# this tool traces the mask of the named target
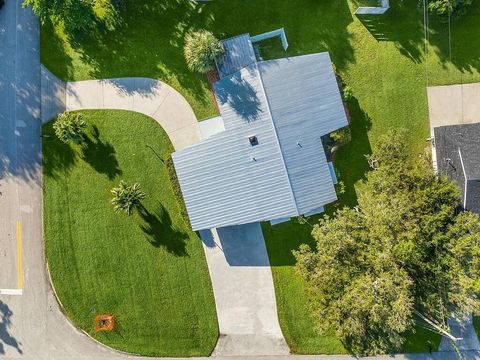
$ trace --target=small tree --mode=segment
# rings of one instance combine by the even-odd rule
[[[121,180],[118,187],[113,188],[111,192],[114,196],[111,201],[114,206],[114,210],[117,212],[123,211],[130,215],[131,215],[134,209],[139,207],[141,203],[141,200],[145,198],[145,194],[141,191],[139,183],[135,183],[131,186],[122,180]]]
[[[84,132],[87,127],[87,123],[85,122],[84,117],[82,113],[78,113],[64,112],[58,116],[53,125],[53,127],[58,138],[65,143],[72,142],[77,145],[82,143],[84,140]]]
[[[327,217],[314,227],[312,234],[316,244],[316,251],[305,245],[295,252],[298,273],[305,279],[313,314],[320,331],[336,333],[353,353],[372,354],[399,350],[404,340],[404,332],[419,324],[450,339],[455,344],[457,339],[451,335],[446,319],[450,316],[462,319],[470,312],[477,312],[480,307],[478,296],[480,289],[480,220],[478,215],[468,212],[458,213],[458,188],[445,178],[435,175],[427,158],[414,162],[409,158],[405,131],[395,131],[380,140],[369,160],[372,170],[359,188],[358,206],[354,209],[346,208],[337,212],[333,218]]]
[[[188,33],[185,37],[184,54],[188,68],[192,71],[203,73],[207,73],[209,70],[213,69],[214,61],[223,51],[223,48],[220,42],[211,32],[204,30],[200,30],[200,31]]]

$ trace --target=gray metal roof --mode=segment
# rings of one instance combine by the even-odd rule
[[[226,130],[188,148],[176,152],[172,155],[193,230],[198,230],[237,224],[241,224],[291,215],[296,213],[295,203],[273,127],[265,96],[261,88],[260,76],[255,63],[231,77],[221,80],[221,85],[222,99],[219,103],[221,113],[224,118]],[[257,137],[259,144],[252,147],[248,139],[253,135]],[[229,122],[234,122],[237,127],[228,126]],[[249,96],[243,96],[246,91]]]
[[[252,43],[249,34],[244,34],[221,41],[225,52],[216,61],[217,69],[221,78],[228,76],[256,62],[256,59]]]
[[[258,64],[284,159],[296,201],[299,213],[303,214],[337,199],[320,137],[348,124],[345,112],[332,66],[329,54],[325,52],[316,54],[266,61]]]
[[[435,147],[437,158],[438,171],[445,175],[459,186],[462,196],[462,203],[465,209],[473,211],[480,214],[480,123],[474,124],[467,124],[443,126],[434,128]]]
[[[319,208],[337,198],[320,137],[348,124],[329,56],[325,53],[251,64],[233,75],[223,78],[215,84],[216,97],[226,130],[172,155],[193,229],[198,230],[279,218],[296,216]],[[259,144],[251,147],[249,136],[256,136]]]

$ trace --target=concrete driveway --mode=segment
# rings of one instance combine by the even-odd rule
[[[434,127],[449,125],[472,123],[480,122],[480,83],[474,83],[470,84],[462,84],[443,86],[427,87],[430,125],[432,136]]]
[[[259,223],[215,229],[200,232],[203,241],[214,292],[219,324],[220,337],[213,355],[217,356],[248,355],[285,355],[289,353],[289,349],[283,337],[278,321],[275,294],[269,260],[261,228]]]
[[[148,78],[117,78],[98,80],[91,80],[66,83],[58,79],[46,69],[42,67],[42,121],[48,121],[61,112],[86,109],[114,109],[135,111],[151,117],[159,123],[168,135],[175,149],[179,150],[200,140],[200,130],[197,119],[190,105],[180,93],[164,82]]]

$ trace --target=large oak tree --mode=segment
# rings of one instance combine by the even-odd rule
[[[404,341],[404,332],[420,324],[455,341],[454,337],[450,335],[446,320],[449,315],[462,319],[470,312],[478,310],[479,302],[477,295],[480,290],[480,223],[478,215],[468,212],[459,212],[458,188],[444,177],[435,175],[426,156],[412,161],[407,150],[405,131],[393,131],[381,139],[368,161],[372,168],[359,188],[358,206],[354,209],[344,208],[331,217],[324,218],[314,228],[312,234],[316,244],[316,250],[304,245],[295,253],[298,271],[306,281],[312,312],[319,330],[336,334],[352,352],[360,354],[373,354],[398,350]]]

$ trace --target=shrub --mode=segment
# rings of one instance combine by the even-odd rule
[[[139,208],[141,204],[141,200],[145,198],[145,194],[140,190],[140,183],[135,183],[130,186],[125,181],[121,180],[118,187],[113,188],[111,192],[114,196],[111,201],[114,207],[115,212],[125,211],[130,216],[135,208]]]
[[[353,97],[353,92],[350,86],[349,87],[348,85],[343,88],[342,97],[342,99],[346,102],[352,99]]]
[[[351,132],[349,127],[345,127],[331,133],[330,135],[331,139],[335,141],[338,145],[342,145],[350,141],[351,139]]]
[[[206,73],[212,69],[214,65],[214,60],[223,52],[223,48],[220,42],[211,32],[204,30],[200,30],[200,31],[188,33],[185,38],[184,54],[188,68],[192,71],[202,73]]]
[[[62,141],[66,143],[72,142],[77,145],[82,143],[84,140],[84,132],[87,127],[87,124],[84,119],[83,114],[79,113],[74,113],[64,112],[58,116],[53,125],[54,130],[57,137]]]

